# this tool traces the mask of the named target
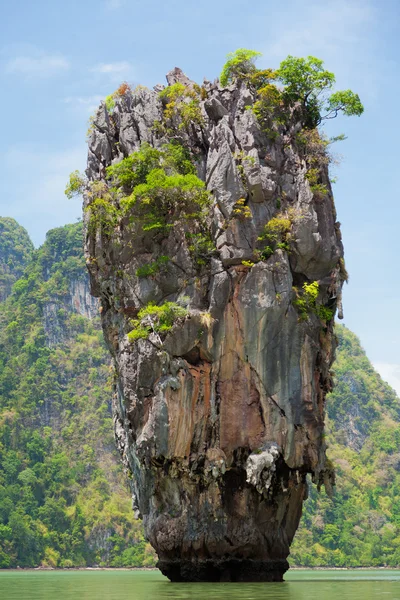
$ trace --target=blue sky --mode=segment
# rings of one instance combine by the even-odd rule
[[[250,3],[237,0],[179,0],[138,2],[134,0],[20,0],[4,4],[0,28],[0,69],[3,91],[0,97],[2,120],[0,215],[13,217],[26,227],[36,245],[42,242],[47,229],[74,221],[80,214],[79,201],[66,201],[63,192],[70,171],[85,168],[87,121],[100,99],[111,92],[124,80],[151,86],[164,81],[165,72],[177,65],[198,82],[218,76],[226,54],[240,46],[255,49],[264,53],[259,66],[276,67],[287,54],[306,56],[310,54],[323,59],[327,68],[335,72],[339,89],[350,88],[359,93],[366,109],[362,118],[338,119],[329,124],[328,134],[346,133],[348,139],[335,148],[342,159],[336,171],[335,199],[343,233],[350,282],[345,291],[345,324],[358,334],[369,356],[385,378],[400,391],[400,287],[397,258],[399,240],[400,205],[398,188],[400,112],[399,41],[400,2],[396,0],[339,0],[329,3],[312,0],[254,0]]]

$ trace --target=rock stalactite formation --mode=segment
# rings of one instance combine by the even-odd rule
[[[294,112],[285,124],[272,122],[269,130],[261,126],[252,109],[256,94],[242,81],[223,89],[216,83],[205,82],[200,90],[177,68],[166,76],[169,87],[179,84],[191,94],[182,106],[196,96],[197,121],[185,122],[178,113],[167,116],[164,88],[124,90],[110,111],[102,104],[95,115],[89,141],[85,219],[87,227],[86,254],[93,294],[101,299],[103,330],[117,370],[114,415],[117,443],[130,476],[135,510],[143,517],[146,535],[158,554],[160,570],[173,581],[221,580],[280,581],[288,567],[287,558],[307,492],[306,475],[310,473],[315,484],[327,483],[333,478],[325,456],[324,431],[324,400],[331,387],[330,369],[335,348],[333,317],[340,300],[343,277],[343,250],[326,165],[318,165],[318,185],[313,184],[307,147],[300,140],[301,127]],[[129,213],[107,170],[147,144],[161,150],[171,139],[186,149],[211,198],[206,210],[197,219],[167,210],[162,229],[143,227],[134,216],[138,200]],[[180,308],[166,327],[155,327],[156,313],[143,308],[167,306]],[[109,210],[103,213],[103,221],[94,218],[94,189],[100,185]],[[144,333],[129,337],[133,328],[144,327]]]

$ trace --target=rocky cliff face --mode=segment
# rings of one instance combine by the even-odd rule
[[[65,324],[65,316],[72,312],[87,318],[92,319],[98,315],[99,307],[98,300],[90,294],[89,282],[86,276],[82,276],[78,278],[71,279],[68,286],[68,290],[62,299],[56,296],[49,299],[43,303],[43,326],[46,337],[47,344],[52,347],[66,340],[70,337],[70,332]]]
[[[118,446],[131,477],[134,506],[143,517],[146,534],[158,553],[160,568],[171,580],[280,580],[289,565],[286,560],[307,492],[306,476],[309,472],[316,483],[328,482],[332,475],[326,463],[324,437],[324,400],[331,387],[330,366],[334,355],[333,315],[339,302],[343,276],[342,247],[326,166],[319,164],[317,186],[310,175],[310,159],[299,137],[301,127],[293,113],[284,125],[271,122],[269,128],[261,127],[252,110],[256,95],[241,82],[224,89],[206,81],[200,91],[177,68],[166,77],[170,86],[180,81],[196,98],[201,118],[187,124],[174,112],[166,126],[166,107],[157,88],[152,91],[140,87],[117,98],[111,116],[103,104],[96,113],[90,138],[87,174],[89,180],[85,216],[87,224],[86,254],[93,294],[101,298],[103,328],[116,367],[115,428]],[[139,149],[145,142],[158,149],[173,138],[186,148],[212,199],[203,217],[190,219],[171,208],[162,215],[169,225],[161,230],[142,227],[134,215],[138,205],[122,210],[124,202],[107,180],[106,169]],[[154,303],[162,307],[167,301],[181,307],[171,327],[155,328],[153,312],[138,312]],[[101,181],[112,222],[93,219],[96,181]],[[208,237],[208,250],[199,258],[199,236]],[[133,327],[144,327],[144,334],[127,337]],[[150,268],[162,257],[167,257],[161,269]]]

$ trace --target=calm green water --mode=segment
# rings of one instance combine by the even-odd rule
[[[292,571],[287,574],[285,583],[274,584],[172,584],[158,572],[123,571],[35,572],[0,571],[0,600],[160,600],[167,599],[190,600],[320,600],[400,600],[400,571],[371,570],[368,571]]]

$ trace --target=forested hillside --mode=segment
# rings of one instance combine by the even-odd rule
[[[307,566],[400,566],[400,402],[394,391],[383,381],[373,368],[360,345],[358,338],[349,330],[342,326],[336,326],[339,342],[339,348],[334,366],[336,386],[327,401],[328,455],[335,466],[336,474],[336,484],[333,498],[329,499],[324,491],[318,494],[314,486],[310,487],[310,497],[305,504],[302,521],[291,550],[291,564]]]
[[[32,259],[14,286],[13,293],[0,304],[0,567],[49,565],[62,567],[92,565],[129,566],[154,565],[154,553],[143,538],[140,522],[134,520],[129,494],[114,446],[110,408],[112,370],[99,328],[97,302],[90,297],[82,252],[82,230],[80,222],[50,231],[43,246],[35,252],[25,231],[10,219],[0,219],[0,265],[13,264],[13,278],[19,277],[26,260]],[[302,521],[291,551],[291,565],[364,566],[400,566],[400,403],[394,391],[382,381],[371,365],[354,334],[344,327],[338,326],[339,347],[335,369],[337,386],[328,401],[328,455],[336,467],[337,483],[333,499],[311,486]]]
[[[0,307],[0,567],[24,567],[42,565],[66,567],[99,564],[116,566],[154,564],[153,552],[143,539],[140,523],[134,519],[129,495],[114,445],[110,412],[111,387],[110,382],[111,372],[109,355],[105,349],[99,327],[97,302],[90,296],[82,252],[82,225],[78,223],[50,231],[43,246],[35,252],[24,274],[15,284],[13,293]],[[30,239],[19,236],[20,255],[25,257],[31,248]],[[1,237],[1,249],[5,245]]]
[[[22,274],[25,267],[32,255],[33,251],[33,245],[25,229],[18,224],[14,219],[8,218],[0,217],[0,303],[10,294],[12,286],[15,282]]]

